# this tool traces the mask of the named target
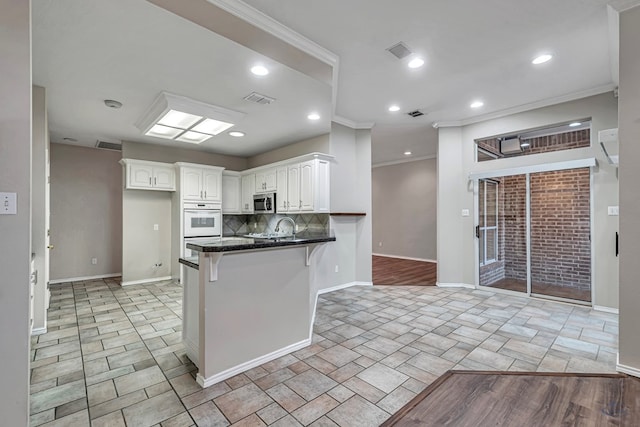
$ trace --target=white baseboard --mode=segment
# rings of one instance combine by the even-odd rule
[[[436,263],[437,263],[437,260],[419,258],[391,255],[384,254],[372,253],[373,256],[385,257],[390,258],[400,259],[425,262]]]
[[[200,373],[197,374],[196,379],[197,383],[202,387],[205,388],[225,380],[253,368],[290,353],[303,348],[311,344],[311,338],[306,339],[252,360],[241,364],[226,370],[207,378],[202,377]]]
[[[461,288],[472,289],[476,289],[476,287],[470,284],[460,283],[445,283],[437,282],[436,285],[437,287],[446,288]]]
[[[619,309],[615,308],[608,307],[604,306],[594,305],[592,308],[597,311],[600,311],[615,314],[619,314]]]
[[[640,379],[640,369],[620,364],[618,359],[618,363],[616,365],[616,371],[624,373],[635,377],[639,377]],[[619,360],[619,356],[618,354],[618,358]]]
[[[92,276],[88,276],[59,279],[49,280],[49,284],[56,284],[81,281],[92,280],[108,278],[119,277],[123,274],[121,273],[113,273],[109,274],[100,275]]]
[[[157,277],[138,280],[132,281],[126,281],[120,282],[121,286],[126,286],[142,284],[164,281],[172,280],[172,276],[165,276],[161,277]]]
[[[353,281],[355,282],[351,282],[343,284],[328,288],[325,288],[318,290],[317,295],[324,294],[327,293],[347,288],[354,286],[373,286],[373,282],[367,282]]]
[[[39,335],[43,334],[47,332],[47,328],[46,327],[43,327],[39,328],[34,328],[32,329],[31,334],[32,336]]]

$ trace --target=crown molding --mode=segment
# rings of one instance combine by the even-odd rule
[[[356,122],[341,116],[334,115],[332,121],[347,127],[358,130],[363,129],[369,129],[374,128],[375,122]]]
[[[613,92],[616,87],[614,83],[604,85],[590,89],[556,97],[521,105],[491,113],[466,119],[455,121],[450,121],[436,122],[432,125],[436,128],[455,127],[465,126],[499,118],[528,111],[572,101],[609,92]]]
[[[335,67],[338,63],[338,56],[334,53],[314,42],[279,22],[266,14],[251,6],[239,0],[205,0],[210,3],[228,12],[258,28],[278,38],[331,66]]]
[[[372,164],[372,168],[376,168],[380,167],[389,166],[419,161],[424,160],[434,159],[438,157],[435,153],[431,155],[423,156],[419,157],[402,159],[399,160],[383,162]]]

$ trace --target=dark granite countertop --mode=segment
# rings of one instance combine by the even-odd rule
[[[208,243],[198,244],[188,243],[186,248],[201,252],[227,252],[292,246],[301,246],[314,243],[323,243],[337,240],[333,235],[325,233],[320,234],[316,233],[299,233],[294,238],[290,237],[283,237],[276,239],[266,239],[242,237],[224,237],[220,240]]]

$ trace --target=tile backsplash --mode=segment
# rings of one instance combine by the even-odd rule
[[[301,233],[306,231],[317,233],[329,231],[329,214],[320,214],[291,214],[287,215],[273,214],[237,215],[223,215],[223,236],[229,236],[242,235],[252,233],[270,233],[274,232],[276,224],[280,219],[286,216],[291,218],[295,221],[297,228],[297,233]],[[284,222],[281,226],[283,232],[289,232],[291,227],[290,222]]]

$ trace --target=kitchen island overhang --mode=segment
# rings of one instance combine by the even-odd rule
[[[198,368],[197,381],[202,387],[210,386],[247,370],[307,346],[311,343],[315,297],[313,290],[320,288],[315,281],[315,269],[319,259],[319,248],[337,239],[329,235],[313,235],[300,238],[265,241],[249,239],[230,239],[208,244],[190,245],[198,254],[197,258],[179,260],[184,270],[183,297],[183,340],[188,356]]]

